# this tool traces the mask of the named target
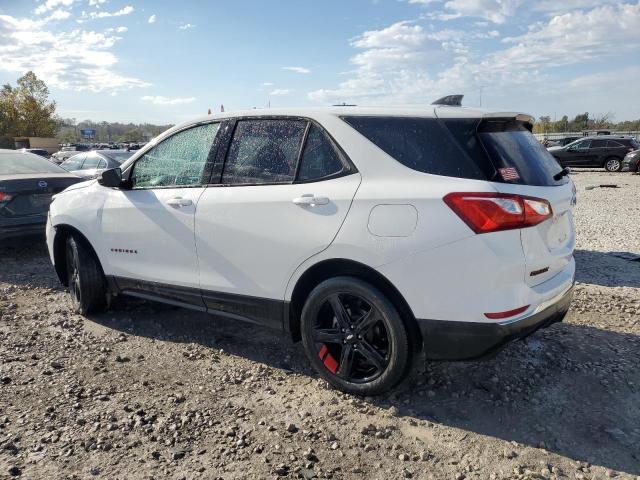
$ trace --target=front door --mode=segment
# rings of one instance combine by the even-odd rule
[[[588,159],[590,140],[583,140],[574,144],[570,147],[566,149],[562,158],[561,162],[563,166],[589,166]]]
[[[131,190],[111,190],[105,204],[102,216],[103,244],[111,272],[121,289],[140,291],[153,288],[154,294],[190,303],[201,304],[198,288],[198,265],[194,237],[194,216],[198,202],[205,188],[203,178],[216,135],[220,123],[206,123],[182,130],[166,138],[139,158],[133,166],[130,178],[134,182]]]
[[[296,268],[306,259],[328,247],[336,235],[345,217],[360,182],[360,176],[319,126],[302,119],[251,119],[237,121],[226,157],[221,184],[206,189],[201,198],[196,215],[196,238],[203,298],[208,308],[233,314],[276,327],[282,327],[282,308],[286,286]]]

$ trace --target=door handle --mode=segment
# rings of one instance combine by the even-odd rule
[[[298,205],[307,206],[313,207],[319,205],[326,205],[329,203],[329,199],[327,197],[319,196],[315,196],[312,194],[304,194],[303,196],[297,197],[292,200],[294,204]]]
[[[183,207],[190,206],[194,203],[191,199],[187,199],[180,197],[175,197],[166,201],[166,204],[171,206],[174,207],[179,208]]]

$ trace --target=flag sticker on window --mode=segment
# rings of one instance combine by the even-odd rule
[[[520,178],[516,168],[512,167],[508,167],[504,168],[500,168],[498,169],[500,174],[505,181],[510,181],[519,180]]]

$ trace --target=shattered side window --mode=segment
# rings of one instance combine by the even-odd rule
[[[307,122],[302,120],[281,120],[261,119],[238,121],[224,167],[223,178],[223,184],[261,184],[290,182],[294,179],[299,152]]]
[[[135,188],[149,188],[171,186],[186,186],[199,185],[210,150],[221,123],[210,123],[181,131],[164,140],[140,158],[135,164],[132,176]]]

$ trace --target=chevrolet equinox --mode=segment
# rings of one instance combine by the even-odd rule
[[[496,352],[507,343],[563,319],[571,301],[575,272],[573,207],[576,189],[567,174],[531,133],[533,118],[516,112],[486,112],[445,101],[426,108],[370,108],[347,106],[307,109],[260,110],[212,115],[171,128],[145,146],[119,168],[104,171],[98,179],[73,185],[57,195],[51,205],[47,229],[48,250],[61,282],[68,286],[75,310],[82,315],[106,309],[113,295],[130,295],[276,328],[301,341],[311,363],[323,378],[341,390],[362,395],[380,394],[399,384],[417,358],[445,360],[475,359]]]

